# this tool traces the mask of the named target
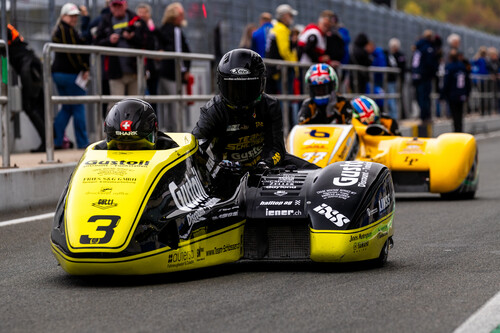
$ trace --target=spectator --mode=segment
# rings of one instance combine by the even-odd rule
[[[461,40],[461,38],[458,34],[454,33],[453,33],[448,36],[447,41],[447,42],[451,52],[452,49],[457,49],[455,50],[459,51]]]
[[[474,57],[472,63],[472,70],[471,68],[472,74],[483,76],[478,79],[475,79],[474,82],[477,86],[481,94],[486,92],[486,84],[485,77],[489,74],[488,70],[487,55],[487,50],[486,46],[481,46]],[[480,111],[481,115],[485,115],[486,111],[485,99],[481,96],[479,97]]]
[[[293,25],[294,17],[299,13],[288,4],[281,4],[276,9],[276,14],[277,22],[270,31],[268,41],[266,45],[266,57],[272,59],[277,59],[289,61],[297,61],[297,53],[291,50],[290,45],[290,27]],[[272,94],[280,93],[280,73],[276,66],[269,66],[268,71],[268,81],[266,87],[266,92]]]
[[[242,35],[239,44],[239,48],[242,48],[251,49],[252,45],[252,36],[255,31],[256,31],[257,27],[254,23],[250,23],[245,26],[245,27],[242,33]]]
[[[343,37],[340,32],[340,29],[346,29],[338,27],[338,17],[333,13],[332,20],[332,26],[326,34],[326,50],[325,54],[330,57],[330,65],[334,68],[338,68],[344,58],[346,51],[348,54],[348,49],[346,50],[345,46],[345,42]],[[348,37],[348,30],[347,35]]]
[[[372,62],[372,67],[387,67],[387,62],[385,54],[382,48],[377,46],[372,42],[370,42],[370,47],[373,51],[371,52]],[[373,78],[374,76],[374,83],[373,92],[371,86],[369,83],[366,93],[373,93],[378,95],[381,94],[386,94],[383,87],[384,83],[383,84],[384,74],[382,73],[374,73]],[[384,106],[384,98],[379,98],[374,100],[378,104],[379,108],[383,110]]]
[[[317,24],[312,23],[306,26],[299,36],[298,45],[298,57],[300,62],[305,63],[330,63],[330,58],[326,51],[327,46],[326,41],[326,34],[330,31],[333,26],[333,19],[334,13],[329,10],[323,10],[320,14]]]
[[[500,62],[497,48],[493,47],[489,47],[487,51],[488,55],[488,60],[487,67],[493,81],[493,86],[496,104],[493,108],[499,111],[500,104],[498,100],[500,96],[499,92],[500,82],[499,76],[500,72]]]
[[[136,13],[146,24],[150,33],[148,35],[148,39],[147,43],[146,48],[150,50],[159,50],[159,42],[157,36],[158,31],[155,26],[154,22],[152,18],[152,9],[150,5],[146,3],[140,3],[136,8]],[[158,89],[159,76],[158,73],[160,65],[159,60],[146,58],[145,61],[145,71],[147,91],[146,93],[150,95],[157,95]],[[153,110],[157,110],[157,105],[153,103],[152,106]]]
[[[351,64],[353,64],[368,67],[372,65],[373,59],[371,55],[374,50],[374,44],[370,42],[366,34],[360,33],[355,38],[351,56],[350,55],[350,60]],[[366,93],[369,81],[369,75],[368,71],[360,70],[351,71],[351,88],[354,93]]]
[[[341,61],[342,64],[349,64],[350,61],[349,46],[351,39],[349,32],[349,30],[341,23],[336,15],[335,14],[334,21],[336,22],[335,25],[344,42],[344,55]]]
[[[95,42],[97,45],[123,48],[142,49],[147,48],[147,44],[149,31],[145,22],[135,13],[128,9],[128,5],[126,0],[112,0],[109,14],[104,14],[101,19],[96,34]],[[137,81],[137,66],[135,57],[123,57],[111,56],[107,58],[110,93],[113,95],[139,95]]]
[[[397,84],[398,74],[388,74],[387,81],[387,93],[391,94],[398,92],[402,101],[404,97],[402,97],[406,65],[406,59],[404,54],[400,50],[401,45],[399,39],[395,38],[390,38],[388,45],[388,49],[386,52],[386,59],[388,67],[400,69],[399,77],[400,83],[399,88]],[[389,114],[392,118],[396,120],[400,118],[399,113],[398,106],[395,99],[388,99],[387,103]]]
[[[106,14],[110,14],[111,0],[105,0],[105,6],[97,17],[90,22],[87,30],[81,32],[86,40],[95,43],[96,33],[97,35],[97,30],[102,18]],[[110,95],[109,79],[108,72],[108,65],[107,56],[101,56],[101,95]],[[102,118],[104,119],[108,110],[107,103],[102,103]]]
[[[28,117],[32,123],[40,138],[41,142],[39,146],[30,152],[41,152],[45,151],[45,134],[44,111],[43,80],[43,68],[42,63],[25,41],[23,37],[15,27],[8,23],[7,30],[9,58],[9,62],[12,67],[20,77],[22,85],[22,106]]]
[[[268,36],[270,30],[273,26],[271,22],[272,18],[271,14],[267,12],[263,12],[260,16],[260,23],[259,21],[260,26],[257,30],[253,32],[252,37],[252,44],[251,49],[256,52],[262,57],[266,56],[265,55],[266,49],[266,43]]]
[[[66,52],[60,52],[55,54],[55,58],[52,67],[52,76],[60,96],[75,96],[86,95],[86,91],[83,86],[88,79],[89,75],[89,66],[88,55],[80,54],[74,54]],[[64,104],[56,116],[54,123],[54,143],[56,149],[61,149],[63,145],[64,133],[71,116],[73,116],[73,122],[77,147],[80,149],[86,148],[89,143],[86,130],[86,123],[85,108],[83,104]],[[83,5],[79,9],[75,4],[67,3],[61,9],[60,15],[52,34],[52,41],[55,43],[61,43],[71,45],[81,45],[85,44],[79,33],[75,28],[77,24],[79,15],[82,14],[82,24],[88,24],[89,20],[86,9]],[[82,80],[80,84],[77,83],[77,78]]]
[[[184,15],[184,9],[181,3],[175,2],[166,7],[162,20],[162,26],[159,33],[160,43],[160,49],[169,52],[182,52],[187,53],[191,51],[181,28],[187,24]],[[161,94],[165,94],[170,95],[177,94],[176,81],[176,71],[174,59],[161,60],[160,73],[160,88]],[[179,111],[177,103],[167,103],[166,118],[165,125],[168,131],[173,131],[177,130],[178,116]],[[181,81],[187,84],[190,74],[190,61],[180,61],[181,67]]]
[[[439,64],[439,45],[436,44],[433,30],[425,30],[421,39],[416,42],[412,60],[412,74],[413,84],[415,85],[417,102],[420,109],[420,118],[424,126],[425,125],[431,122],[431,101],[430,96],[432,89],[432,81],[436,75]]]
[[[453,119],[454,129],[455,132],[463,132],[463,115],[464,103],[468,98],[470,91],[470,78],[465,65],[459,58],[459,52],[454,47],[450,51],[448,61],[445,68],[445,73],[443,81],[443,88],[441,92],[441,99],[445,99],[447,101]]]

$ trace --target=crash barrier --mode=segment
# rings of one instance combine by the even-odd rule
[[[0,67],[0,76],[2,79],[0,91],[1,128],[2,138],[2,168],[6,168],[10,166],[9,128],[10,118],[10,111],[8,105],[7,91],[9,90],[8,84],[9,84],[7,67],[8,59],[8,52],[5,52],[5,56],[2,56],[1,59],[2,63]],[[4,40],[0,40],[0,51],[3,55],[3,51],[7,50],[7,45]]]
[[[182,95],[181,68],[181,60],[214,61],[214,56],[206,54],[186,53],[141,50],[124,48],[94,46],[68,45],[53,43],[44,44],[43,54],[44,78],[51,78],[51,52],[62,52],[84,54],[90,54],[91,79],[90,84],[94,95],[78,96],[54,96],[52,80],[48,79],[44,81],[46,143],[47,163],[54,163],[54,144],[52,127],[53,119],[53,106],[60,104],[84,104],[95,103],[99,105],[96,117],[96,128],[102,127],[101,109],[103,103],[111,103],[119,101],[127,97],[137,97],[152,103],[161,102],[175,102],[180,104],[189,101],[205,101],[211,98],[211,95]],[[136,58],[138,87],[140,95],[134,96],[102,95],[101,79],[102,75],[101,56],[127,56]],[[145,78],[144,63],[145,58],[161,60],[166,59],[174,59],[176,71],[176,95],[144,95],[145,87]],[[181,131],[180,125],[183,124],[183,115],[179,106],[177,130]]]

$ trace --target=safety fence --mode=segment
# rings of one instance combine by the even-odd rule
[[[47,163],[54,163],[54,141],[52,127],[54,116],[54,105],[65,104],[88,104],[95,103],[100,106],[96,109],[101,110],[102,104],[116,102],[126,97],[133,97],[140,98],[152,103],[178,103],[177,114],[178,123],[176,125],[178,131],[182,131],[183,117],[182,104],[188,102],[209,100],[213,95],[188,95],[182,94],[181,70],[181,62],[185,60],[207,61],[211,63],[215,60],[214,56],[205,54],[153,51],[111,47],[66,45],[54,43],[46,43],[43,50],[44,78],[51,78],[51,57],[53,52],[64,52],[84,54],[90,54],[91,79],[91,90],[95,94],[83,96],[57,96],[53,94],[53,85],[51,80],[44,79],[45,117]],[[102,56],[127,56],[136,58],[138,87],[139,95],[133,96],[103,95],[101,86],[102,70]],[[145,74],[144,62],[145,58],[161,60],[166,59],[174,59],[176,72],[176,95],[145,95]],[[288,105],[289,101],[304,100],[308,95],[289,95],[286,82],[288,70],[295,67],[307,68],[311,65],[297,62],[288,62],[279,60],[265,59],[266,64],[279,66],[282,74],[282,93],[275,96],[283,102],[285,132],[289,129]],[[367,68],[362,66],[349,65],[343,67],[343,70],[356,71],[369,71],[372,82],[374,73],[399,73],[398,69],[371,67]],[[98,111],[95,120],[95,128],[100,128],[103,120],[99,115],[101,111]],[[381,99],[388,98],[399,98],[399,94],[376,95]],[[385,81],[388,76],[384,75]]]
[[[8,67],[7,62],[8,62],[7,45],[4,40],[0,40],[0,51],[1,53],[5,52],[5,58],[3,55],[1,58],[0,75],[1,79],[0,96],[1,127],[2,139],[2,168],[8,167],[10,166],[9,137],[10,111],[8,105],[7,91],[9,90],[8,70],[6,71]]]
[[[178,103],[176,131],[183,131],[184,115],[182,106],[188,102],[204,102],[210,99],[213,95],[186,95],[182,93],[181,70],[181,62],[185,60],[201,61],[210,63],[209,68],[213,68],[214,55],[205,54],[166,52],[95,46],[81,46],[47,43],[43,49],[45,117],[46,147],[47,163],[54,163],[54,150],[53,125],[55,106],[63,104],[88,104],[95,105],[94,128],[98,129],[102,128],[102,104],[116,102],[128,97],[140,98],[152,103]],[[91,78],[89,82],[89,91],[93,94],[82,96],[58,96],[53,94],[54,86],[51,79],[51,61],[53,52],[63,52],[85,54],[90,54]],[[399,69],[380,67],[367,67],[355,65],[342,65],[337,70],[339,77],[343,77],[348,73],[355,73],[361,71],[368,73],[371,90],[370,93],[351,91],[346,84],[340,86],[340,91],[346,98],[351,98],[363,93],[367,96],[381,100],[394,99],[400,107],[404,102],[400,93],[404,89],[409,90],[409,79],[404,86],[400,80]],[[102,56],[127,56],[136,58],[138,87],[139,95],[133,96],[103,95],[101,83],[102,74]],[[173,59],[175,63],[176,77],[176,95],[145,95],[145,58],[161,60],[166,59]],[[297,96],[290,91],[289,79],[288,75],[292,69],[300,68],[303,74],[310,64],[270,59],[264,59],[267,66],[276,66],[281,72],[281,93],[274,96],[282,102],[284,127],[286,133],[290,127],[289,112],[297,112],[291,110],[290,103],[296,104],[310,96],[305,92]],[[491,103],[495,103],[496,90],[495,79],[487,75],[478,76],[471,77],[475,83],[471,98],[475,105],[481,105],[491,109]],[[2,142],[3,166],[9,166],[9,156],[8,131],[9,117],[7,97],[2,95],[0,101],[2,108],[2,134]],[[397,86],[396,93],[387,93],[388,74],[396,74],[397,80]],[[376,78],[383,91],[375,93],[374,89]],[[440,96],[435,93],[431,96],[436,100]],[[215,91],[212,83],[209,91]],[[215,82],[212,74],[210,82]],[[352,75],[354,81],[357,75]],[[434,108],[432,114],[437,114]],[[385,110],[388,103],[384,103]],[[382,82],[379,78],[382,73]]]

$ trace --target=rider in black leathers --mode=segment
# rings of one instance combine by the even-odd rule
[[[281,108],[277,100],[263,92],[266,80],[266,69],[262,59],[257,53],[246,49],[237,49],[224,54],[217,68],[217,83],[221,93],[211,99],[201,110],[200,118],[193,130],[194,136],[199,140],[200,148],[207,158],[207,166],[212,175],[219,169],[236,169],[240,167],[263,169],[271,168],[275,166],[293,164],[300,168],[314,168],[312,164],[293,156],[286,154],[283,136],[283,128]]]

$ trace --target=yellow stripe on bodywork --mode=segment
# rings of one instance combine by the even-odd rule
[[[320,230],[310,229],[311,245],[311,260],[318,262],[347,262],[374,259],[378,257],[387,239],[393,235],[393,222],[394,212],[393,212],[368,226],[357,229],[332,231],[334,230]]]
[[[132,256],[116,258],[76,258],[66,255],[55,244],[51,244],[52,250],[63,269],[70,274],[79,275],[135,275],[164,273],[210,266],[237,261],[243,256],[243,235],[245,220],[233,225],[211,233],[185,241],[180,242],[178,250],[167,247]]]

